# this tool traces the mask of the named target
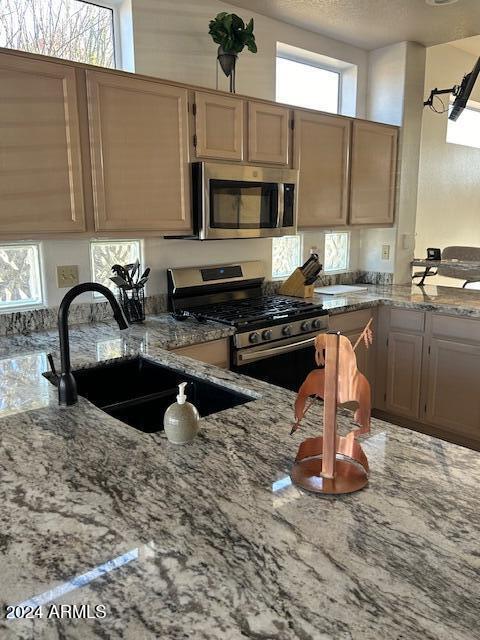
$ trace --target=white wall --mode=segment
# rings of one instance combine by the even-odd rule
[[[419,159],[425,61],[425,48],[415,43],[403,42],[370,52],[369,59],[369,76],[367,100],[367,118],[403,127],[400,134],[398,164],[395,224],[393,228],[375,229],[365,229],[361,230],[359,269],[390,272],[394,274],[394,283],[401,284],[410,282],[411,274],[410,263],[413,257],[415,222],[417,203],[417,184]],[[381,254],[383,245],[390,245],[390,258],[384,261]]]
[[[147,294],[152,295],[166,291],[166,271],[167,267],[191,266],[245,260],[261,260],[265,263],[267,275],[271,275],[271,239],[257,239],[246,242],[242,240],[208,241],[202,242],[191,240],[168,240],[152,237],[143,240],[143,266],[150,266],[152,270],[147,287]],[[90,243],[89,239],[59,240],[43,240],[41,247],[44,269],[44,287],[48,306],[57,306],[67,290],[57,288],[56,265],[79,265],[79,282],[91,280],[90,255]],[[92,300],[91,293],[80,296],[78,302],[87,302]]]
[[[218,13],[222,11],[237,13],[245,20],[254,18],[258,54],[252,54],[245,50],[240,54],[237,64],[237,92],[270,100],[275,100],[275,81],[276,47],[279,42],[358,65],[357,88],[357,115],[364,116],[367,81],[367,51],[287,24],[216,0],[132,0],[133,18],[135,37],[135,63],[137,72],[207,87],[216,88],[216,58],[217,46],[208,34],[208,22]],[[218,88],[228,90],[227,80],[220,71]]]
[[[422,127],[415,251],[416,257],[425,257],[427,247],[443,248],[450,245],[480,246],[479,204],[480,200],[480,149],[446,143],[447,113],[439,115],[425,108]],[[472,69],[474,63],[480,52],[480,47],[477,55],[470,54],[448,44],[431,47],[427,51],[427,57],[425,81],[425,96],[435,87],[446,88],[459,83],[464,74]],[[437,277],[434,284],[447,284],[451,286],[460,286],[462,282],[454,279]],[[472,96],[473,100],[480,101],[480,83],[477,83]]]

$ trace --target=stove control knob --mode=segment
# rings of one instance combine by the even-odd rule
[[[272,337],[272,331],[268,329],[269,330],[265,330],[262,332],[262,336],[263,340],[270,340]]]
[[[320,319],[314,319],[312,322],[312,327],[313,329],[317,329],[321,328],[321,323]]]
[[[256,332],[252,332],[249,336],[249,342],[253,344],[257,343],[259,340],[259,334]]]
[[[306,332],[310,330],[310,324],[308,321],[304,321],[303,323],[302,321],[301,328],[300,326],[302,332]]]
[[[291,334],[291,329],[290,325],[285,325],[282,329],[282,334],[285,336],[290,336]]]

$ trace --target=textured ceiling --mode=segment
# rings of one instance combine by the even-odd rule
[[[457,48],[472,54],[480,57],[480,36],[475,36],[473,37],[454,42],[450,43]]]
[[[229,0],[230,4],[274,18],[354,45],[369,50],[377,48],[401,41],[411,41],[418,42],[426,46],[443,43],[480,34],[480,0],[459,0],[455,4],[437,7],[428,6],[424,0]]]

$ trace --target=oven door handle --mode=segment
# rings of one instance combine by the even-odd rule
[[[292,352],[308,346],[313,346],[316,338],[316,336],[304,340],[266,349],[254,351],[247,351],[246,353],[238,352],[237,355],[237,361],[238,365],[244,364],[269,357],[284,353]]]

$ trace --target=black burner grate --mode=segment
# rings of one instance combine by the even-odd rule
[[[279,317],[290,318],[297,316],[301,317],[304,313],[322,309],[323,305],[283,296],[262,296],[262,297],[209,305],[195,308],[195,315],[202,318],[236,326],[248,324],[254,322],[275,320]]]

